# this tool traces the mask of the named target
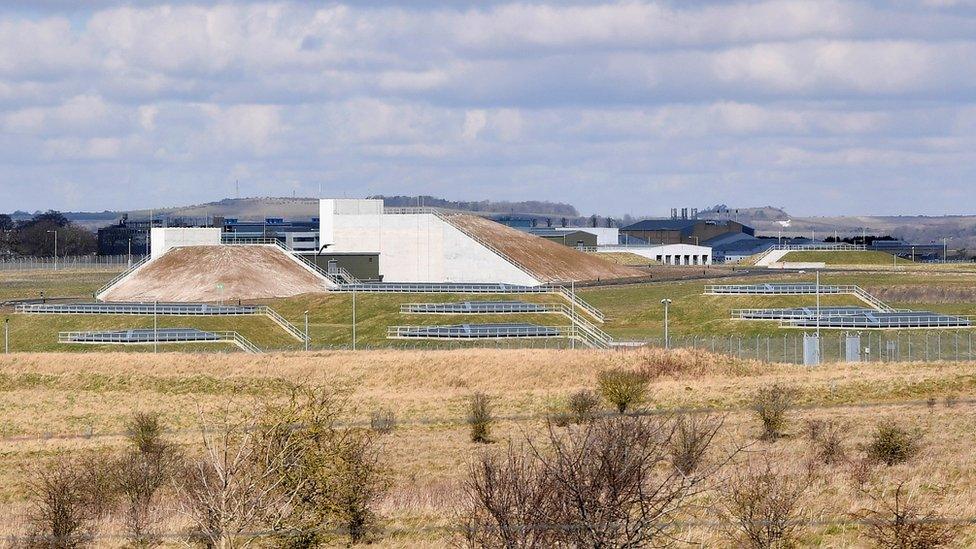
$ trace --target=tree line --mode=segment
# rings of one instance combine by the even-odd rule
[[[57,241],[57,255],[61,257],[94,254],[97,250],[97,239],[94,233],[71,222],[61,212],[50,210],[46,212],[35,214],[31,219],[16,221],[8,214],[0,214],[0,256],[50,257],[55,255],[55,237]]]

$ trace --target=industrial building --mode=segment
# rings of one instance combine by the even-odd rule
[[[619,229],[621,236],[627,238],[629,242],[642,242],[648,244],[687,244],[702,245],[711,239],[730,234],[743,234],[749,236],[755,236],[754,229],[737,222],[729,220],[669,219],[648,219],[626,226]]]

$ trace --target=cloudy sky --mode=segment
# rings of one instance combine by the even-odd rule
[[[421,193],[460,199],[551,199],[571,202],[585,213],[666,214],[672,206],[779,205],[796,214],[973,213],[976,208],[976,0],[771,1],[739,2],[482,2],[438,1],[329,3],[305,2],[219,4],[44,0],[0,5],[0,211],[46,209],[99,210],[198,203],[235,195],[235,180],[243,195],[350,196]]]

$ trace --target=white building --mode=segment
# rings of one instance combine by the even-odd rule
[[[666,265],[712,265],[712,248],[687,244],[667,244],[669,245],[643,246],[601,246],[596,250],[601,253],[622,252],[635,254]]]
[[[522,285],[538,285],[542,282],[429,210],[404,208],[384,211],[382,199],[321,199],[320,204],[320,226],[319,241],[325,253],[379,253],[379,273],[385,282],[417,282],[502,283]]]
[[[192,246],[215,246],[221,244],[221,228],[165,228],[153,227],[150,234],[151,246],[151,258],[157,258],[173,247]]]

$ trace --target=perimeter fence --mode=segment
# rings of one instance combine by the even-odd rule
[[[120,271],[125,269],[141,260],[143,255],[92,255],[55,257],[16,257],[0,258],[0,271],[69,270],[95,270]]]

